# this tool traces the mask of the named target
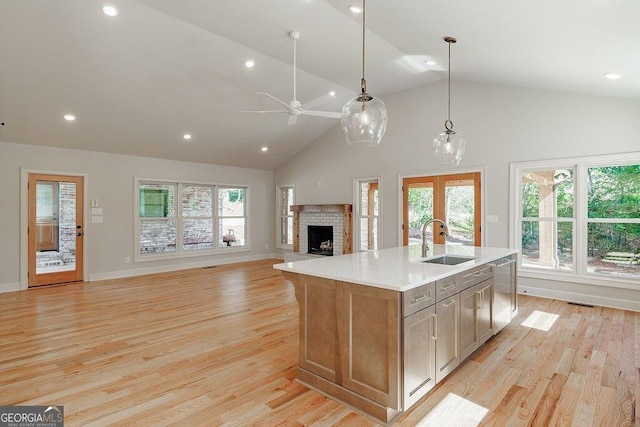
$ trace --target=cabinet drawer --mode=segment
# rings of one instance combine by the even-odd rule
[[[475,285],[483,281],[493,277],[494,273],[490,264],[484,264],[468,271],[461,273],[461,291]]]
[[[455,275],[439,280],[435,281],[436,293],[436,301],[440,301],[457,293],[460,292],[460,280],[459,275]]]
[[[436,302],[435,287],[435,282],[432,282],[407,291],[403,292],[403,305],[402,307],[403,317],[408,316],[433,304]]]

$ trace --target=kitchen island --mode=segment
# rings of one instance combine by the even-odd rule
[[[422,258],[420,244],[402,247],[279,264],[275,265],[294,286],[300,309],[300,360],[297,379],[304,384],[351,406],[382,423],[389,423],[427,394],[431,389],[487,340],[505,326],[517,312],[516,249],[436,245]]]

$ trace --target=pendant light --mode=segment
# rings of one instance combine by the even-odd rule
[[[449,52],[448,75],[448,116],[445,122],[445,131],[433,140],[433,154],[438,164],[443,165],[458,165],[461,161],[465,151],[465,142],[461,135],[456,133],[453,129],[453,123],[451,119],[451,44],[456,43],[456,39],[452,37],[445,37],[444,41],[448,43]]]
[[[341,126],[349,145],[363,147],[372,147],[380,144],[385,133],[387,121],[387,112],[383,101],[367,93],[365,75],[365,30],[366,0],[362,1],[362,68],[361,93],[346,103],[343,107],[341,117]]]

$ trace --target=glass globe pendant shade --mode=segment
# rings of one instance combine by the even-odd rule
[[[465,151],[465,142],[461,135],[457,134],[453,130],[447,129],[433,140],[433,155],[436,161],[440,165],[458,165],[461,161]]]
[[[365,92],[360,94],[343,105],[341,120],[341,127],[349,145],[361,147],[372,147],[380,144],[386,130],[387,120],[387,111],[384,102],[379,98],[372,96]]]

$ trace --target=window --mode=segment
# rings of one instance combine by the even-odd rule
[[[278,211],[277,215],[279,219],[278,226],[278,238],[277,247],[289,249],[293,247],[293,214],[290,209],[294,202],[294,186],[278,186],[277,203]]]
[[[200,254],[204,251],[224,250],[230,247],[246,247],[247,211],[246,203],[247,187],[235,187],[206,184],[176,183],[135,180],[138,191],[137,208],[137,241],[136,260],[149,259],[156,255],[184,256],[190,254]]]
[[[640,152],[621,156],[608,156],[580,158],[567,163],[563,161],[548,161],[511,164],[514,181],[515,221],[512,225],[513,244],[521,249],[521,271],[536,274],[545,273],[590,279],[621,281],[638,280],[640,274]]]
[[[356,239],[356,243],[355,248],[360,251],[376,250],[380,248],[380,237],[381,239],[379,212],[380,201],[379,178],[369,178],[365,179],[355,179],[355,192],[356,196],[355,205],[355,212],[356,218],[355,225],[356,231],[355,235]]]
[[[528,170],[522,172],[521,178],[522,198],[521,238],[522,261],[523,266],[542,268],[564,271],[574,271],[573,255],[574,217],[574,186],[573,182],[574,172],[573,168]]]

